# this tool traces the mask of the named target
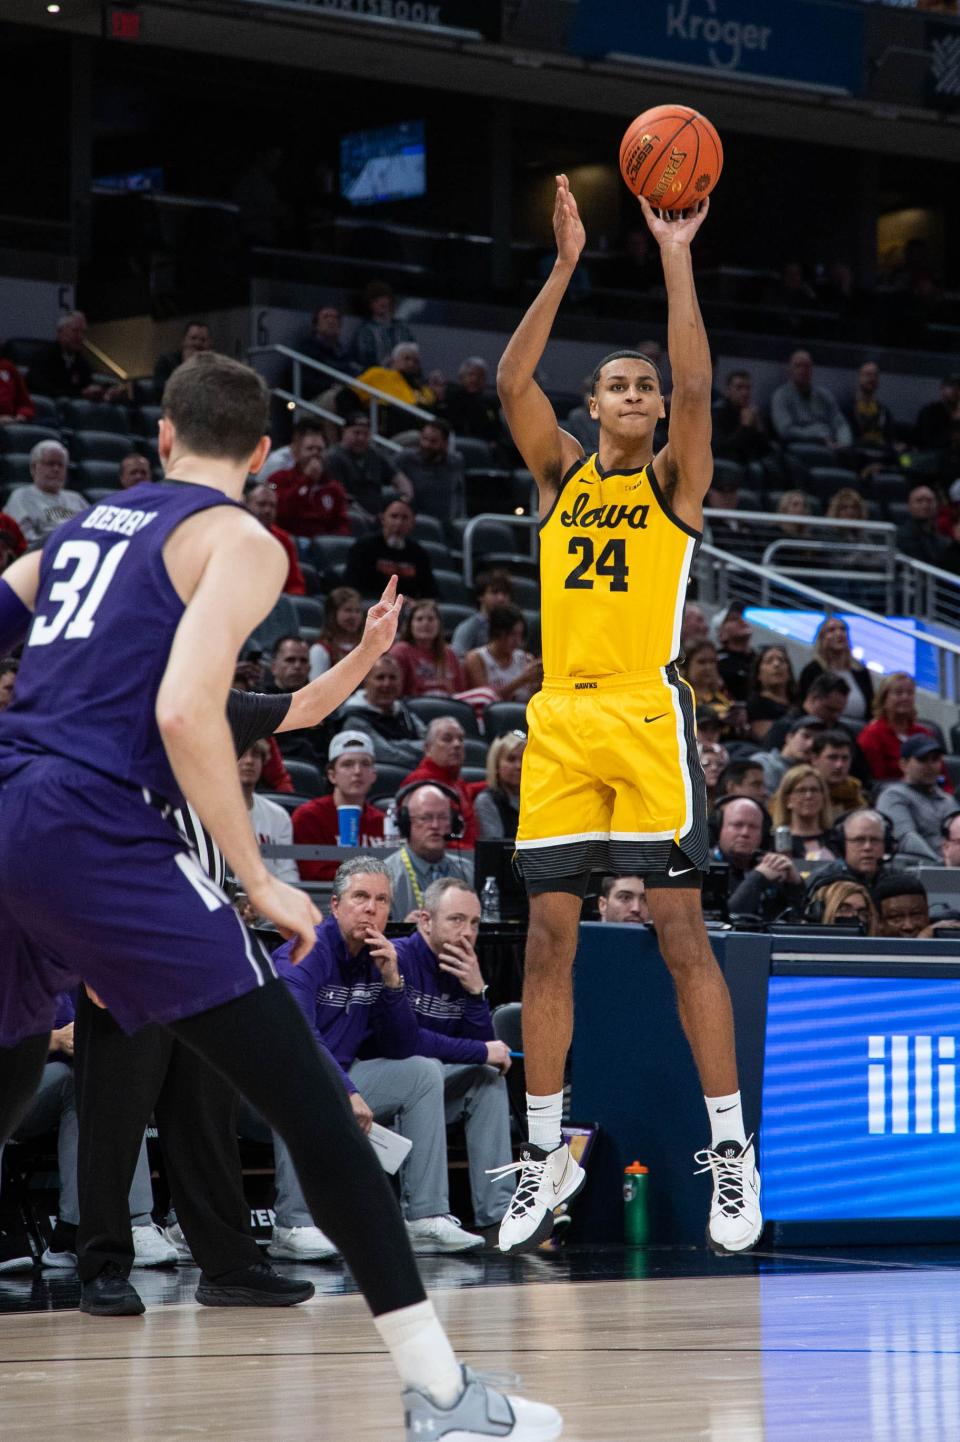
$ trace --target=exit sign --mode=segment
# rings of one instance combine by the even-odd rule
[[[128,41],[138,41],[142,39],[142,17],[138,9],[129,5],[111,4],[104,7],[104,32],[107,38]]]

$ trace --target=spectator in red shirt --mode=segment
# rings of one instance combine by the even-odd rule
[[[0,574],[15,560],[27,551],[27,541],[20,527],[13,517],[4,512],[0,511]]]
[[[445,643],[441,618],[436,602],[432,600],[420,600],[410,606],[402,624],[401,637],[390,652],[400,663],[403,673],[402,697],[455,696],[465,688],[463,667],[454,649]]]
[[[35,408],[23,377],[15,363],[4,357],[0,357],[0,424],[7,425],[20,421],[27,422],[33,421],[35,417]]]
[[[277,493],[279,523],[295,535],[311,537],[325,535],[349,535],[348,498],[341,484],[325,475],[324,464],[326,443],[322,430],[301,428],[291,442],[293,467],[273,472],[270,479]]]
[[[255,481],[246,489],[245,502],[247,508],[283,547],[288,559],[288,573],[283,589],[287,594],[302,595],[306,594],[306,585],[299,563],[296,546],[291,536],[276,524],[278,506],[277,493],[272,483],[259,483]]]
[[[931,729],[917,721],[915,681],[908,673],[896,672],[883,678],[876,689],[872,707],[874,719],[860,731],[857,740],[875,781],[902,781],[901,752],[902,742],[911,736],[920,734],[933,735]]]
[[[296,809],[293,815],[294,840],[297,845],[339,845],[338,807],[346,805],[362,807],[358,840],[361,846],[379,845],[383,840],[385,812],[367,803],[366,799],[376,779],[376,770],[371,739],[365,732],[346,730],[333,737],[328,754],[327,776],[333,787],[333,794],[310,800]],[[335,861],[301,861],[299,865],[301,879],[305,881],[324,881],[333,879],[339,863]]]
[[[473,800],[474,795],[485,787],[485,782],[471,784],[464,781],[460,775],[465,753],[465,732],[455,717],[436,717],[429,725],[426,733],[424,758],[416,769],[406,776],[401,786],[405,787],[416,781],[439,781],[452,788],[460,798],[460,806],[464,824],[463,837],[447,842],[449,849],[474,849],[478,832]]]

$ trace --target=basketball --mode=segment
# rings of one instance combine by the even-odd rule
[[[708,119],[691,108],[683,105],[661,105],[647,110],[633,121],[625,133],[620,146],[620,168],[624,181],[634,195],[642,195],[656,209],[683,210],[709,195],[719,179],[723,162],[723,150],[717,131]]]

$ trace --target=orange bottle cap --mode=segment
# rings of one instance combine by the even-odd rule
[[[645,1166],[636,1161],[625,1168],[625,1174],[648,1174],[649,1169]]]

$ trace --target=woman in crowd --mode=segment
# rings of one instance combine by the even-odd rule
[[[799,684],[800,700],[804,699],[815,678],[826,672],[837,674],[847,681],[850,690],[842,717],[845,722],[863,724],[871,713],[874,691],[871,673],[852,655],[848,626],[839,616],[828,616],[821,624],[816,633],[813,644],[814,656],[801,672]]]
[[[788,770],[770,801],[770,810],[774,827],[788,826],[792,840],[791,854],[799,860],[816,861],[834,859],[834,854],[825,843],[826,833],[832,821],[832,808],[826,785],[813,767],[808,765],[797,765]]]
[[[489,615],[489,638],[487,644],[468,652],[464,662],[466,684],[471,688],[489,687],[495,694],[498,701],[527,702],[542,682],[542,663],[524,649],[525,623],[521,610],[511,605],[494,606]]]
[[[364,622],[364,612],[360,593],[351,587],[341,586],[333,589],[328,595],[325,605],[325,623],[319,639],[309,648],[310,678],[312,681],[327,671],[355,648],[361,638]]]
[[[777,714],[770,719],[777,720],[797,709],[797,688],[788,654],[782,646],[775,644],[762,647],[755,657],[748,685],[748,698],[762,697],[776,708]]]
[[[706,705],[712,706],[720,720],[725,723],[733,702],[723,683],[717,664],[717,650],[712,641],[705,639],[691,642],[680,669],[681,674],[693,689],[697,706]]]
[[[698,739],[698,754],[704,772],[707,794],[707,811],[711,812],[716,802],[719,778],[729,761],[729,754],[722,744]]]
[[[487,786],[476,795],[474,803],[480,839],[515,839],[519,816],[521,769],[527,738],[524,732],[515,730],[495,739],[489,749],[487,759]]]
[[[894,672],[883,678],[877,687],[872,704],[873,719],[860,731],[857,740],[874,779],[878,781],[902,781],[901,752],[902,742],[911,736],[919,734],[934,735],[933,729],[917,721],[916,702],[916,687],[913,678],[905,672]]]
[[[411,605],[401,626],[401,638],[389,652],[399,661],[403,678],[402,695],[406,697],[440,696],[453,697],[464,690],[463,668],[455,652],[445,641],[440,614],[436,603],[431,600],[420,600]]]
[[[823,887],[817,894],[817,899],[822,902],[822,923],[827,924],[858,922],[863,926],[864,934],[871,937],[877,935],[878,921],[876,908],[867,888],[853,881],[837,880]]]

